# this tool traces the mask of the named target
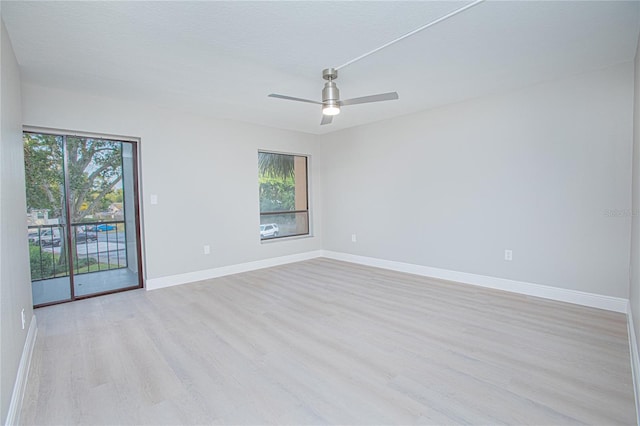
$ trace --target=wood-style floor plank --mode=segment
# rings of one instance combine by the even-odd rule
[[[325,259],[317,259],[149,292],[139,290],[37,309],[39,329],[21,419],[27,425],[107,424],[519,424],[635,424],[635,410],[625,315]]]

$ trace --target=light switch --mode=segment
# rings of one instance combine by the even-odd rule
[[[158,196],[156,194],[152,194],[151,196],[150,194],[150,203],[153,205],[157,205],[158,203]]]

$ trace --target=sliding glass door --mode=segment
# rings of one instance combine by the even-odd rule
[[[73,136],[55,135],[28,132],[24,134],[31,269],[34,305],[39,306],[82,298],[95,295],[141,287],[138,190],[137,185],[137,145],[133,142]]]
[[[26,185],[29,252],[34,305],[70,300],[72,296],[68,264],[69,258],[65,237],[67,233],[67,221],[63,137],[55,135],[40,135],[25,133],[24,143]]]

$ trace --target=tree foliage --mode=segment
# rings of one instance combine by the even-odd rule
[[[62,250],[57,254],[51,252],[43,249],[38,245],[29,244],[31,277],[32,281],[51,278],[68,276],[68,270],[69,266],[67,260],[66,251]]]
[[[79,222],[88,214],[93,214],[103,201],[106,195],[112,191],[122,178],[122,143],[98,139],[91,139],[67,137],[67,148],[69,175],[70,200],[73,223]],[[82,206],[86,202],[87,206]]]
[[[259,152],[259,174],[260,212],[269,212],[295,210],[294,156],[292,155]]]
[[[260,176],[275,178],[280,178],[283,180],[294,177],[294,156],[292,155],[271,153],[259,152],[258,160]]]
[[[122,178],[122,143],[107,140],[75,137],[68,136],[66,140],[67,170],[72,223],[76,223],[103,206],[105,197],[113,191]],[[62,209],[64,198],[64,173],[63,140],[61,136],[28,133],[24,134],[24,150],[28,209],[47,209],[51,211],[50,217],[62,217]]]
[[[262,176],[259,180],[260,202],[260,211],[265,212],[282,211],[295,210],[295,185],[292,178],[285,179],[281,178],[270,178]]]
[[[61,216],[62,198],[61,198],[64,188],[62,187],[63,175],[62,148],[62,138],[57,136],[26,133],[24,137],[24,148],[27,209],[46,209],[51,211],[50,216],[55,217]]]

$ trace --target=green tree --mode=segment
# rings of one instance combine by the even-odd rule
[[[60,217],[62,213],[61,209],[63,188],[62,183],[63,178],[62,145],[62,138],[58,136],[24,133],[24,150],[27,206],[28,210],[35,209],[49,209],[51,217]]]
[[[111,203],[122,203],[124,198],[123,188],[119,188],[114,190],[105,196],[106,199]]]
[[[277,178],[259,177],[260,204],[260,211],[265,212],[280,211],[295,210],[295,185],[292,178],[283,179],[282,177]]]
[[[70,194],[71,216],[72,223],[80,222],[87,214],[93,214],[102,201],[122,179],[122,146],[121,142],[115,142],[99,139],[68,137],[67,141],[68,169]]]
[[[66,137],[67,169],[72,223],[78,223],[86,216],[95,212],[107,194],[111,193],[122,178],[122,143],[107,140],[76,137]],[[62,217],[62,209],[64,197],[63,148],[63,139],[59,136],[30,133],[25,133],[24,141],[25,166],[28,209],[47,209],[51,211],[50,217]]]
[[[259,168],[259,180],[260,212],[266,212],[295,210],[295,194],[294,171],[294,156],[290,155],[259,152],[258,162]]]
[[[106,211],[111,204],[118,203],[123,203],[123,191],[121,187],[117,189],[113,190],[105,195],[100,203],[99,208],[100,211]]]
[[[36,245],[30,245],[29,248],[30,259],[31,279],[34,280],[46,279],[68,275],[66,257],[64,254],[60,255],[55,255],[50,252],[42,250],[40,246]]]
[[[281,178],[283,180],[294,177],[294,156],[292,155],[259,152],[258,162],[259,168],[259,173],[261,177]]]

